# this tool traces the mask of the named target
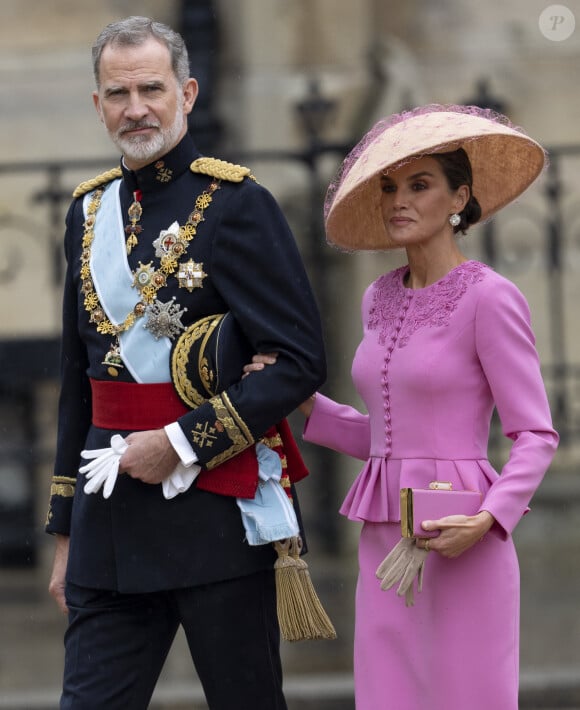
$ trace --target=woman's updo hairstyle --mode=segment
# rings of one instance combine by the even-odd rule
[[[446,178],[449,186],[452,191],[456,190],[463,185],[468,185],[470,195],[469,199],[461,213],[459,213],[461,220],[459,224],[453,228],[455,235],[460,231],[464,234],[471,225],[476,223],[480,220],[482,212],[481,208],[477,199],[472,193],[473,178],[471,164],[468,156],[466,152],[462,147],[454,151],[446,153],[435,153],[431,156],[439,163]]]

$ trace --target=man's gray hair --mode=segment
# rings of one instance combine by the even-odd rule
[[[109,45],[120,47],[127,46],[139,46],[152,37],[166,46],[170,52],[171,64],[179,85],[183,86],[190,77],[189,61],[187,49],[182,36],[163,23],[154,21],[146,17],[132,16],[108,25],[101,32],[92,48],[93,70],[97,89],[100,85],[100,61],[104,48]]]

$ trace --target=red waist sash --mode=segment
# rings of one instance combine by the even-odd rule
[[[189,411],[178,397],[171,383],[162,383],[144,384],[96,380],[91,378],[92,398],[92,419],[95,426],[106,429],[132,431],[141,431],[160,428],[178,419]]]
[[[93,424],[100,428],[125,431],[140,431],[162,428],[190,411],[179,399],[171,383],[144,384],[97,380],[91,379]],[[258,466],[255,447],[251,446],[230,459],[209,471],[203,469],[196,480],[197,487],[210,492],[235,497],[254,498],[258,484]],[[283,445],[273,447],[281,457],[285,457],[287,465],[286,472],[293,483],[309,475],[286,420],[282,420],[279,424],[269,429],[264,436],[268,438],[280,437]]]

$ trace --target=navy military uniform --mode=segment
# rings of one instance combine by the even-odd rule
[[[103,591],[131,601],[130,609],[162,599],[146,613],[159,627],[153,633],[165,650],[150,663],[147,682],[115,656],[96,661],[92,668],[76,675],[68,696],[84,697],[83,704],[63,703],[63,707],[145,708],[178,622],[184,624],[193,656],[211,707],[228,708],[223,689],[228,680],[228,654],[243,636],[259,635],[259,630],[244,629],[244,617],[254,603],[268,612],[266,651],[258,651],[259,640],[243,650],[254,669],[256,686],[245,701],[232,679],[230,707],[285,707],[275,689],[269,701],[267,687],[261,701],[257,687],[266,683],[255,665],[279,664],[272,570],[275,554],[269,545],[250,547],[246,542],[233,487],[219,482],[221,464],[228,464],[231,479],[232,463],[314,391],[325,379],[325,360],[318,311],[295,242],[273,197],[243,169],[199,156],[188,135],[162,159],[134,173],[123,167],[80,187],[68,213],[65,246],[68,264],[63,307],[62,379],[56,463],[46,530],[71,536],[66,591],[72,621],[67,634],[67,674],[71,655],[80,653],[74,610]],[[135,301],[139,301],[139,279],[152,281],[159,276],[159,238],[174,223],[189,224],[194,233],[184,254],[177,253],[174,266],[154,288],[153,307],[128,329],[153,348],[166,341],[166,361],[158,372],[168,371],[170,340],[209,315],[231,312],[253,352],[278,352],[277,364],[236,382],[212,397],[192,387],[185,370],[174,360],[173,384],[194,406],[175,417],[198,459],[206,481],[167,501],[157,486],[119,475],[111,498],[84,494],[82,475],[77,476],[82,450],[108,447],[112,433],[128,434],[133,427],[95,426],[111,410],[122,412],[123,402],[107,400],[109,383],[113,392],[135,392],[147,389],[129,364],[108,356],[115,337],[96,328],[108,316],[93,298],[91,276],[87,272],[86,237],[92,227],[83,210],[96,189],[105,193],[118,186],[120,214],[125,219],[137,193],[142,210],[136,233],[136,243],[127,257],[127,278],[134,277]],[[108,661],[118,666],[115,677],[144,686],[137,700],[93,699],[94,705],[86,704],[93,674]],[[117,619],[111,622],[109,642],[127,644],[125,656],[143,651],[129,647],[127,626]],[[146,414],[163,411],[164,401],[153,396],[142,409]],[[214,676],[220,656],[225,668],[219,683]],[[157,366],[144,362],[154,385]],[[176,591],[170,602],[160,592]],[[98,225],[101,214],[96,210],[91,218]]]

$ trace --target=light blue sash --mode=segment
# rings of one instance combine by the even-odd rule
[[[120,180],[116,180],[105,189],[95,223],[90,266],[95,289],[108,319],[115,325],[120,324],[133,309],[138,300],[138,290],[132,287],[133,276],[128,263],[126,251],[123,220],[119,197]],[[137,320],[134,326],[120,335],[120,352],[124,363],[137,383],[157,383],[170,381],[169,360],[171,341],[166,337],[160,337],[157,341],[145,327],[145,318]],[[87,194],[84,200],[85,219],[91,194]]]
[[[253,546],[260,545],[296,536],[299,532],[299,528],[296,515],[292,504],[280,483],[282,468],[280,458],[276,452],[259,442],[256,447],[259,470],[259,485],[254,499],[248,499],[236,498],[237,504],[240,509],[248,543]]]

